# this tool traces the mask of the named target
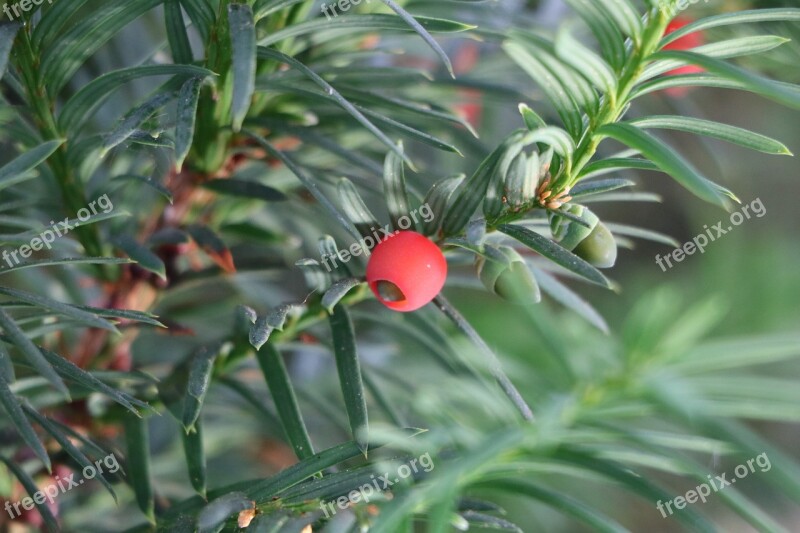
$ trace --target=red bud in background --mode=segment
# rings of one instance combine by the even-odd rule
[[[677,39],[663,47],[664,50],[676,50],[678,51],[689,50],[705,44],[705,40],[702,32],[693,32]],[[679,75],[696,74],[704,72],[704,68],[694,65],[686,65],[667,72],[665,75]],[[665,36],[684,27],[694,20],[687,17],[677,17],[666,27]],[[666,90],[667,94],[674,97],[680,97],[687,95],[688,89],[684,87],[674,87]]]

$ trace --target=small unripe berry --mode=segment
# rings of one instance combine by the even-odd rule
[[[506,246],[500,246],[495,249],[487,246],[486,251],[488,258],[480,257],[477,262],[477,268],[480,279],[485,287],[505,300],[515,303],[527,304],[539,302],[541,298],[539,287],[535,279],[524,260],[513,248]]]
[[[565,248],[598,268],[609,268],[614,265],[617,255],[617,246],[612,234],[593,212],[579,204],[570,204],[565,210],[582,219],[590,225],[587,227],[572,220],[555,214],[550,214],[550,222],[553,238]]]
[[[598,268],[609,268],[614,265],[617,257],[617,248],[615,240],[613,236],[606,226],[600,221],[584,240],[579,243],[573,251],[577,255]]]
[[[580,218],[588,224],[588,227],[581,224],[568,218],[560,216],[552,211],[550,213],[550,225],[553,238],[565,248],[571,251],[590,234],[599,222],[599,218],[585,206],[578,204],[568,204],[563,210]]]
[[[378,300],[390,309],[403,312],[416,310],[430,302],[441,290],[444,285],[447,273],[447,262],[439,247],[423,235],[412,231],[401,231],[385,239],[374,248],[367,265],[366,278],[370,288]]]

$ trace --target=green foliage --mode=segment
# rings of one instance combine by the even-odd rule
[[[731,210],[738,199],[652,131],[672,130],[717,139],[768,154],[791,155],[788,146],[763,134],[701,118],[640,112],[640,98],[658,91],[701,86],[746,90],[793,109],[800,108],[800,88],[723,60],[770,52],[789,41],[779,35],[742,35],[681,51],[666,46],[691,32],[800,19],[800,9],[772,8],[710,16],[665,36],[671,17],[663,2],[568,0],[578,18],[550,34],[522,19],[513,27],[474,26],[486,7],[466,0],[451,2],[455,20],[437,15],[442,6],[392,0],[328,20],[309,3],[292,0],[56,0],[17,23],[0,23],[0,141],[10,148],[0,167],[0,244],[24,258],[0,270],[0,401],[6,414],[0,459],[27,493],[37,492],[35,475],[59,463],[82,468],[116,444],[105,439],[119,430],[125,457],[123,506],[138,505],[141,521],[112,524],[135,531],[234,531],[238,513],[254,511],[253,530],[396,531],[488,528],[522,532],[491,499],[515,494],[603,532],[627,530],[576,482],[584,480],[639,495],[648,505],[673,497],[662,472],[702,482],[707,474],[698,455],[721,454],[742,460],[767,451],[777,474],[768,479],[794,501],[800,500],[799,467],[739,420],[797,421],[795,384],[781,377],[755,376],[750,367],[786,362],[800,355],[795,333],[714,342],[702,340],[721,316],[713,301],[682,313],[679,301],[663,292],[642,301],[617,340],[599,313],[565,281],[612,289],[618,285],[598,269],[612,267],[618,248],[633,238],[678,245],[662,233],[604,220],[583,204],[654,199],[615,173],[627,170],[661,171],[702,200]],[[492,346],[443,294],[414,316],[391,315],[371,304],[360,261],[345,262],[334,238],[379,240],[379,227],[394,228],[424,205],[433,216],[412,226],[441,246],[454,267],[475,266],[470,282],[515,303],[538,324],[536,350],[554,358],[518,364],[509,376]],[[467,37],[498,45],[494,60],[535,83],[541,98],[520,103],[517,86],[461,76],[441,41]],[[475,90],[521,112],[515,129],[485,144],[470,123],[444,103]],[[423,453],[437,465],[376,496],[373,505],[353,505],[333,519],[320,509]],[[270,476],[242,454],[244,436],[269,437],[297,457],[295,463]],[[145,38],[146,57],[104,52],[151,13],[163,14],[160,41]],[[335,367],[339,385],[311,391],[294,366],[305,351],[325,353]],[[150,431],[175,428],[187,490],[159,486],[166,445]],[[731,488],[718,497],[755,528],[770,532],[781,527],[745,495]],[[541,314],[543,294],[582,318],[560,329]],[[416,45],[436,57],[429,71],[387,60],[397,47],[410,57]],[[434,161],[465,155],[479,159],[467,176],[437,171]],[[674,516],[691,530],[715,530],[704,509],[687,508]],[[384,362],[356,345],[407,354],[409,361]],[[37,505],[46,527],[58,531],[58,522],[47,506]],[[104,193],[112,208],[84,216]],[[116,501],[113,476],[97,478]],[[673,75],[686,64],[702,68],[701,74]],[[73,231],[44,242],[62,222]],[[257,413],[257,429],[246,428],[250,410]],[[610,140],[625,147],[609,153]]]

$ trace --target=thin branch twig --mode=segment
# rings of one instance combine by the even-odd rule
[[[525,420],[534,421],[534,416],[531,409],[503,370],[500,362],[492,350],[470,324],[446,298],[440,294],[434,299],[434,303],[483,353],[489,362],[489,370],[506,395],[514,404],[520,412]]]

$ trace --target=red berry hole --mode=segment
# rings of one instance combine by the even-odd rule
[[[382,300],[389,302],[401,302],[405,300],[405,296],[398,286],[390,281],[384,280],[379,280],[372,284],[373,292],[377,293]]]

